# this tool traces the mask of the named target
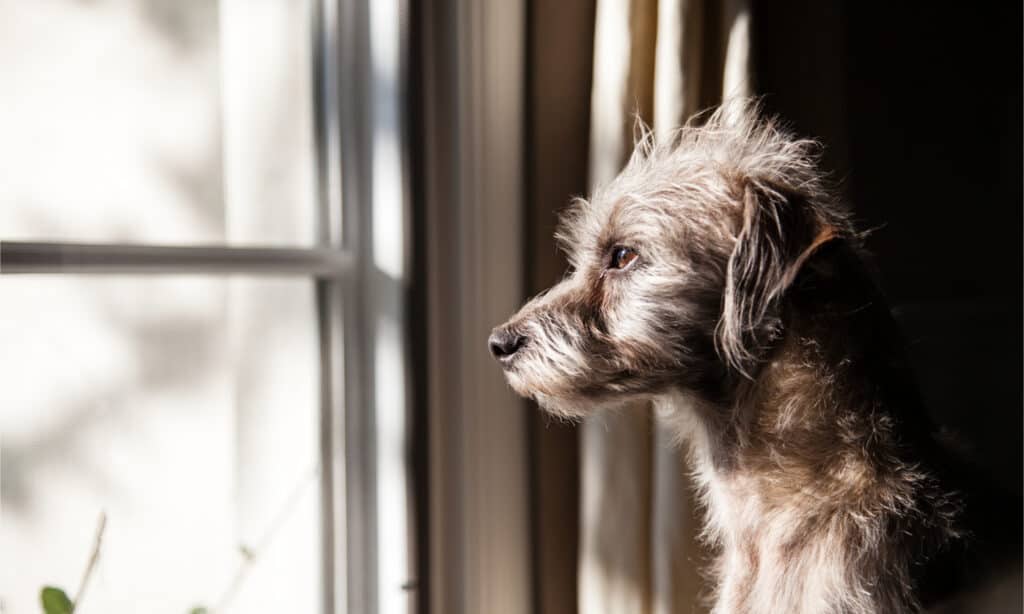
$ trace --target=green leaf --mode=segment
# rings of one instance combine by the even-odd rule
[[[197,606],[192,608],[189,612],[189,614],[209,614],[209,610],[205,607],[201,606]]]
[[[71,614],[74,609],[72,602],[63,590],[55,587],[47,586],[42,589],[40,595],[40,600],[45,614]]]

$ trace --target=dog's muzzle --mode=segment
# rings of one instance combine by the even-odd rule
[[[528,342],[528,338],[507,327],[499,327],[494,330],[488,339],[488,343],[491,354],[506,368],[510,366],[520,351]]]

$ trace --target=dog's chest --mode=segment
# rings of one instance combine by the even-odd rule
[[[747,614],[786,612],[795,614],[841,611],[838,602],[849,595],[847,584],[851,576],[847,570],[841,539],[827,530],[809,531],[797,513],[780,509],[767,509],[749,492],[736,493],[745,487],[733,484],[712,484],[708,494],[709,529],[720,545],[718,598],[715,613]]]
[[[793,492],[793,499],[779,496],[780,490],[770,476],[716,468],[714,444],[702,416],[703,412],[693,399],[681,393],[657,400],[658,416],[673,428],[678,439],[688,444],[691,464],[705,509],[706,536],[719,550],[716,573],[718,584],[714,614],[750,614],[855,612],[859,614],[879,611],[872,602],[871,589],[855,570],[851,569],[846,527],[837,517],[834,522],[822,520],[799,492]]]

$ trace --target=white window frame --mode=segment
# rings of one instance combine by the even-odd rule
[[[408,396],[399,397],[399,412],[389,418],[386,434],[378,423],[375,315],[386,311],[405,345],[404,304],[407,279],[383,274],[374,261],[374,221],[383,207],[372,190],[381,130],[387,130],[391,145],[398,147],[397,172],[402,179],[401,189],[389,193],[390,220],[396,214],[408,220],[408,191],[405,180],[407,135],[405,120],[407,22],[404,18],[388,24],[390,14],[405,16],[405,0],[316,0],[314,12],[313,68],[318,245],[310,247],[205,246],[13,241],[0,240],[0,275],[238,275],[304,278],[315,282],[316,316],[320,346],[320,429],[323,585],[322,610],[326,614],[412,611],[410,588],[415,586],[412,567],[411,508],[391,510],[387,518],[405,526],[378,526],[380,491],[407,491],[406,446],[377,447],[382,436],[402,443],[407,439]],[[399,259],[407,259],[406,224],[386,229],[395,236]],[[389,61],[394,69],[382,79],[379,62]],[[380,464],[399,469],[386,475],[376,473]],[[371,31],[385,34],[388,41],[371,41]],[[407,379],[407,367],[400,363],[398,378]]]

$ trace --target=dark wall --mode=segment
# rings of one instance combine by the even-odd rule
[[[862,229],[877,228],[866,244],[875,255],[882,285],[902,323],[926,402],[940,423],[954,428],[994,478],[1019,492],[1021,485],[1022,407],[1021,383],[1022,293],[1022,61],[1020,3],[882,3],[801,1],[755,3],[757,89],[764,94],[767,109],[788,119],[803,135],[819,137],[827,146],[825,162],[832,170]]]

